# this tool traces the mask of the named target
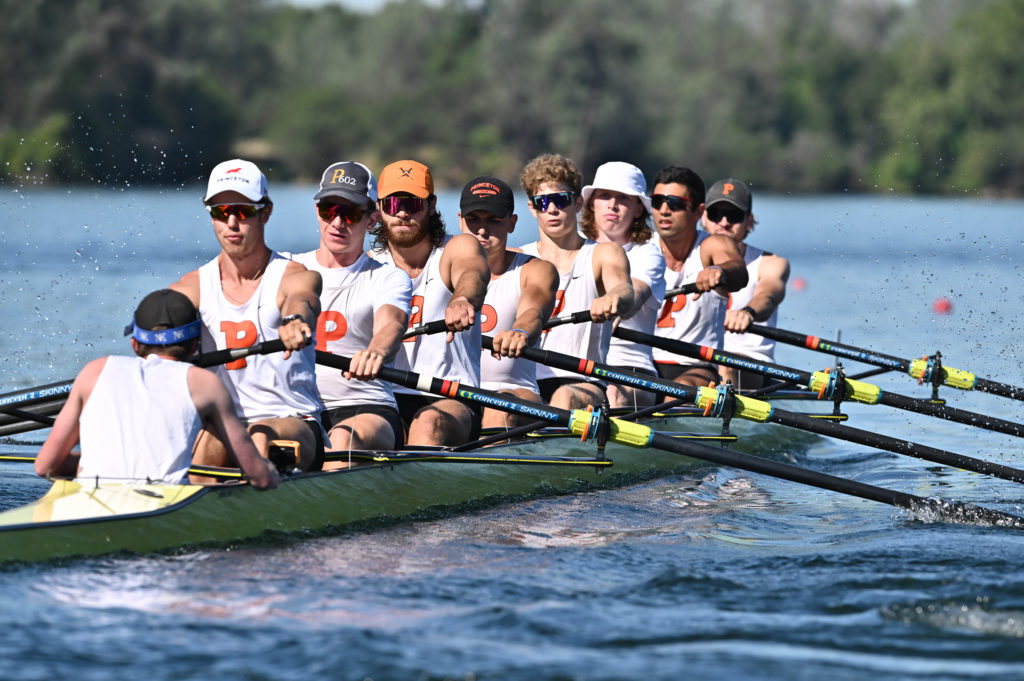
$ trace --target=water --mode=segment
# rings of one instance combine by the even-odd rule
[[[1020,530],[924,521],[887,506],[738,471],[704,466],[692,472],[612,490],[534,499],[315,537],[277,537],[259,543],[169,555],[117,556],[0,569],[0,679],[108,678],[339,679],[1016,679],[1024,677],[1024,537]],[[1021,202],[860,197],[754,197],[759,223],[750,242],[786,254],[806,288],[789,292],[779,326],[906,357],[942,350],[947,364],[1015,385],[1024,383],[1021,361]],[[0,285],[4,290],[0,336],[0,392],[69,378],[96,354],[128,352],[121,331],[140,297],[212,257],[216,246],[197,189],[177,191],[7,191],[0,195]],[[1024,514],[1024,488],[1015,484],[823,438],[795,458],[803,466],[872,484]],[[882,407],[849,406],[852,425],[1007,464],[1024,466],[1020,440]],[[267,240],[281,250],[307,250],[317,241],[309,187],[278,188]],[[5,463],[0,471],[0,507],[20,504],[46,488],[26,464]],[[1024,422],[1024,405],[993,396],[944,391],[956,406]],[[782,346],[777,361],[801,369],[824,369],[830,358]],[[925,398],[929,392],[904,376],[873,378],[886,389]],[[0,445],[5,450],[30,448],[43,434],[31,433]],[[445,194],[440,204],[451,228],[455,225],[457,194]],[[941,295],[953,300],[952,315],[933,315],[931,302]],[[534,239],[534,224],[523,209],[517,242]]]

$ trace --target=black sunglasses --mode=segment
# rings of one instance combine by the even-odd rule
[[[721,221],[723,217],[730,223],[738,223],[743,221],[747,216],[746,212],[733,206],[716,204],[706,209],[708,217],[711,221],[717,223]]]
[[[655,194],[650,197],[653,210],[660,210],[663,204],[667,204],[670,211],[675,212],[693,209],[694,202],[692,198],[672,195]]]
[[[564,209],[570,205],[575,199],[575,193],[571,191],[564,191],[547,194],[530,196],[530,201],[533,207],[540,212],[546,212],[549,206],[553,204],[560,210]]]

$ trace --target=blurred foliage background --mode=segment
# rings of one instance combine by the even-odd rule
[[[545,0],[398,0],[364,13],[329,4],[303,7],[272,0],[0,0],[0,182],[8,186],[83,183],[123,186],[201,183],[214,163],[237,155],[259,162],[272,181],[313,180],[332,161],[356,158],[376,170],[395,159],[414,158],[430,165],[440,186],[457,187],[476,173],[494,173],[514,181],[525,162],[539,153],[558,152],[573,157],[588,177],[601,162],[625,159],[651,175],[669,163],[691,166],[708,179],[735,175],[764,191],[801,193],[842,191],[1022,196],[1024,186],[1024,52],[1024,0],[589,0],[577,2]]]

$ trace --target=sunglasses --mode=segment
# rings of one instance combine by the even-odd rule
[[[708,217],[711,221],[717,223],[721,221],[723,217],[730,223],[737,223],[741,222],[747,217],[747,213],[735,207],[716,204],[706,209]]]
[[[321,202],[317,202],[317,211],[320,218],[327,223],[332,222],[336,217],[340,217],[342,221],[347,224],[355,224],[362,220],[368,211],[363,207],[348,204]]]
[[[389,215],[394,216],[403,211],[409,214],[413,214],[423,210],[425,203],[425,199],[414,197],[408,197],[388,196],[380,200],[382,210]]]
[[[531,196],[530,201],[533,207],[540,212],[546,212],[552,203],[559,210],[564,209],[570,205],[575,198],[575,193],[571,191],[563,191],[548,194]]]
[[[206,207],[211,216],[216,220],[221,221],[226,221],[231,215],[235,215],[237,219],[242,220],[252,218],[266,206],[262,204],[220,204],[218,205],[207,205]]]
[[[654,210],[660,210],[663,204],[667,204],[670,211],[676,212],[693,209],[694,203],[693,198],[671,195],[653,194],[650,198],[652,206]]]

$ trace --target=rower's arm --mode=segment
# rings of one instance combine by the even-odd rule
[[[625,252],[618,244],[608,243],[601,243],[594,247],[593,258],[593,269],[598,290],[602,295],[591,304],[591,317],[594,322],[603,322],[623,314],[628,314],[634,307],[635,295],[630,274],[630,265]]]
[[[371,380],[376,379],[381,367],[393,360],[402,344],[402,338],[407,328],[409,312],[407,307],[403,309],[390,304],[382,304],[374,314],[373,335],[367,348],[353,352],[350,361],[349,370],[343,373],[346,377],[361,380]]]
[[[551,263],[539,258],[535,258],[523,265],[520,275],[520,295],[512,328],[498,333],[493,338],[493,352],[495,356],[519,357],[523,349],[531,345],[540,338],[544,325],[551,315],[554,305],[559,282],[559,277],[556,269]]]
[[[303,348],[313,336],[317,318],[320,312],[320,295],[322,288],[322,280],[319,273],[308,270],[300,263],[291,260],[287,266],[278,291],[277,302],[283,320],[292,319],[278,327],[279,336],[286,348],[283,358],[288,359],[292,351]],[[299,318],[293,319],[296,314]]]
[[[754,289],[754,294],[747,306],[738,310],[728,310],[724,327],[729,331],[744,333],[751,323],[765,321],[770,318],[774,311],[784,299],[790,271],[788,260],[779,256],[767,253],[762,256],[758,271],[758,282]]]
[[[37,474],[44,477],[52,475],[67,476],[74,476],[78,471],[80,455],[72,453],[73,447],[78,444],[80,435],[79,420],[86,401],[106,362],[106,357],[90,361],[81,371],[74,381],[66,402],[59,413],[47,438],[40,450],[33,466]]]
[[[235,413],[231,398],[224,384],[218,376],[212,372],[198,367],[190,367],[187,378],[188,386],[194,403],[205,425],[224,443],[227,450],[235,459],[253,487],[259,490],[274,489],[280,480],[276,470],[271,463],[260,455],[248,432]]]
[[[740,290],[747,285],[749,279],[744,258],[739,252],[736,242],[732,238],[722,235],[711,235],[702,241],[700,245],[701,260],[704,268],[698,275],[695,283],[699,292],[693,296],[695,300],[700,294],[714,289],[723,295]]]
[[[446,309],[445,320],[449,330],[448,337],[449,342],[455,337],[453,332],[462,331],[469,328],[475,323],[477,314],[483,304],[490,278],[490,269],[484,252],[478,241],[470,234],[457,234],[445,245],[440,264],[440,268],[442,279],[452,292],[452,297]]]

